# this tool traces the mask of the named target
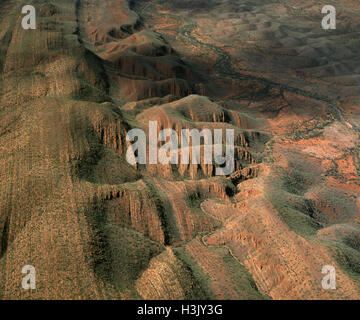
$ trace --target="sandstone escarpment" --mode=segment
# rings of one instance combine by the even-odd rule
[[[204,1],[48,0],[28,1],[37,8],[37,29],[25,31],[21,26],[23,0],[1,1],[0,23],[0,208],[0,297],[7,299],[359,299],[359,223],[360,219],[358,83],[358,48],[352,37],[355,33],[357,8],[352,1],[336,2],[342,9],[337,33],[319,31],[318,6],[309,0],[299,4],[294,0],[283,2]],[[129,144],[125,137],[132,128],[142,128],[148,135],[149,121],[157,121],[157,130],[174,129],[179,138],[182,129],[222,130],[222,148],[225,144],[225,129],[234,130],[234,171],[226,177],[214,177],[217,164],[204,164],[204,139],[200,140],[200,164],[180,164],[130,165],[125,157]],[[31,264],[37,269],[37,290],[27,291],[21,288],[21,267]],[[324,290],[321,285],[323,265],[336,266],[337,290]],[[184,151],[180,146],[176,150],[180,157]]]
[[[78,18],[80,22],[79,34],[86,47],[94,52],[104,61],[104,65],[111,83],[115,86],[110,88],[111,96],[129,101],[139,100],[156,97],[163,97],[170,94],[179,97],[186,96],[192,92],[195,78],[192,73],[167,42],[158,34],[144,27],[139,16],[130,9],[127,1],[112,1],[112,3],[105,3],[101,1],[94,1],[90,3],[80,1],[78,7]],[[108,9],[112,6],[117,6],[123,8],[125,12],[112,11]],[[108,16],[103,16],[106,11]]]

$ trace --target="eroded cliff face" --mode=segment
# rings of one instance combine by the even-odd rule
[[[351,1],[341,1],[343,15],[336,33],[330,36],[317,28],[319,8],[310,3],[243,1],[165,1],[89,0],[33,1],[9,0],[0,2],[0,175],[0,204],[1,258],[0,297],[7,299],[259,299],[359,299],[360,226],[359,139],[358,48],[349,37],[356,30],[358,7]],[[235,129],[235,171],[227,177],[215,177],[215,165],[130,165],[126,160],[126,133],[134,127],[148,131],[149,121],[158,121],[158,130],[172,128],[180,135],[181,129]],[[21,7],[33,4],[37,10],[37,30],[24,30],[21,26]],[[37,290],[27,291],[21,288],[21,268],[33,264],[37,273]],[[337,290],[323,291],[321,270],[324,265],[336,266]],[[328,37],[340,41],[334,48]]]

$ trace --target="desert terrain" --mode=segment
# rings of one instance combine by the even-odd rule
[[[360,299],[360,2],[355,0],[303,1],[285,0],[0,0],[0,299],[234,299]],[[160,129],[233,129],[235,133],[235,170],[230,176],[215,176],[215,166],[202,164],[156,165],[130,165],[126,159],[126,133],[133,128],[148,129],[149,121],[157,121]],[[323,30],[321,7],[332,4],[337,10],[337,30]],[[25,290],[21,287],[22,269],[26,264],[36,267],[36,290]],[[36,30],[23,30],[21,9],[25,4],[36,7]],[[327,265],[336,268],[336,290],[324,290],[322,268]]]

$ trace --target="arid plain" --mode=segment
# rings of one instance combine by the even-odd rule
[[[359,146],[360,122],[360,3],[354,0],[304,1],[286,0],[25,0],[0,0],[0,298],[9,299],[360,299],[360,159]],[[158,121],[160,128],[235,129],[235,172],[228,177],[214,176],[214,165],[130,165],[126,160],[126,133],[133,128],[147,129],[150,120]],[[337,30],[323,30],[321,8],[328,3],[337,9]],[[21,9],[25,4],[36,7],[37,29],[23,30]],[[21,287],[22,269],[26,264],[36,267],[36,290],[25,290]],[[336,290],[324,290],[322,268],[328,264],[336,268]]]

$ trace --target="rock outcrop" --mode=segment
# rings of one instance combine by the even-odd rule
[[[337,32],[324,32],[320,27],[320,8],[311,1],[202,1],[57,0],[0,1],[0,298],[8,299],[359,299],[360,228],[359,85],[359,48],[353,36],[358,28],[359,5],[354,1],[333,1],[341,10]],[[227,176],[215,176],[216,164],[204,164],[204,142],[200,142],[201,164],[160,164],[130,165],[125,158],[129,143],[125,138],[130,129],[139,128],[147,132],[150,121],[158,121],[158,130],[170,128],[179,136],[182,129],[234,129],[234,171]],[[24,4],[36,6],[37,29],[23,30],[21,9]],[[36,290],[23,290],[21,267],[32,264],[36,269]],[[336,267],[337,290],[324,290],[321,284],[325,264]],[[180,146],[176,151],[180,156],[184,151]]]

